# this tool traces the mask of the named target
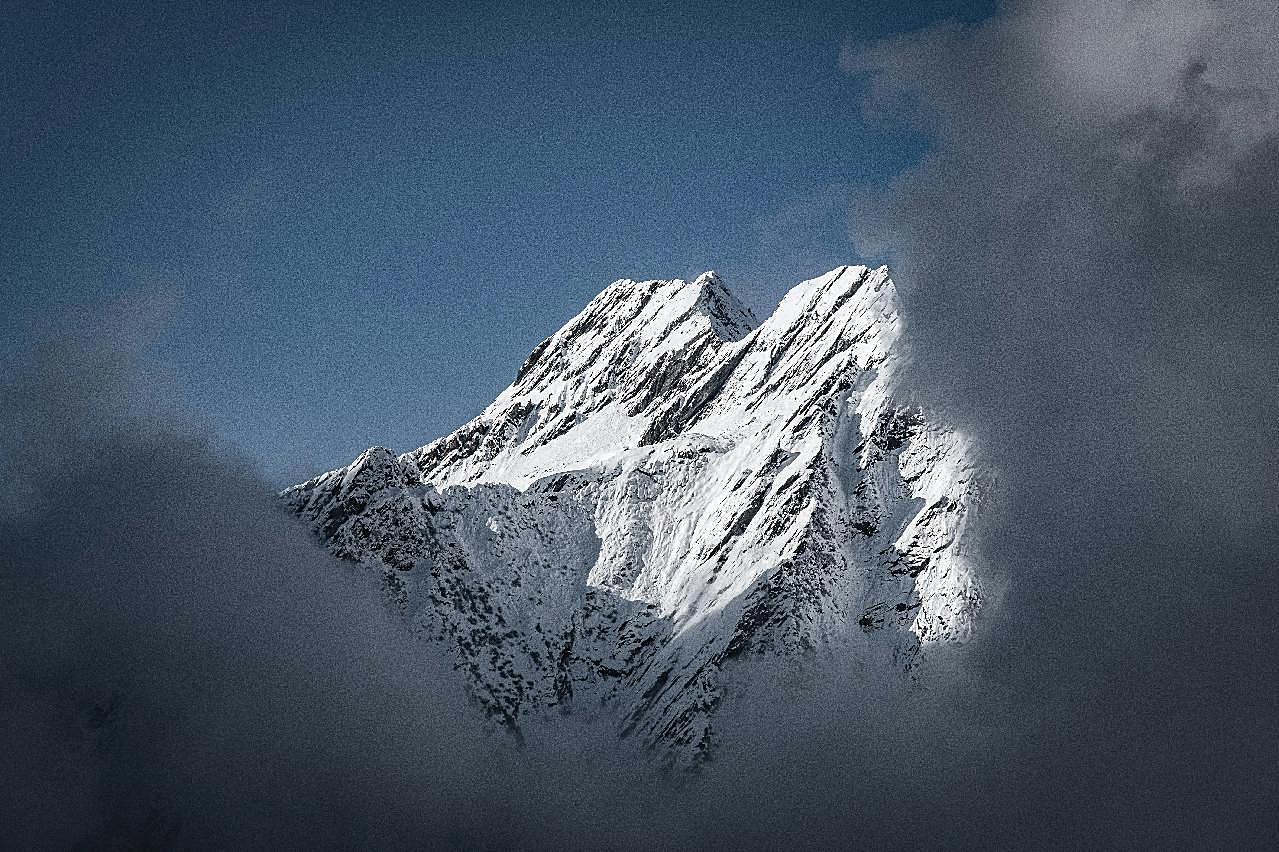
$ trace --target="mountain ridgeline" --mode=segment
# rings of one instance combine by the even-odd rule
[[[960,640],[971,630],[982,592],[963,535],[980,483],[966,439],[905,404],[912,368],[901,349],[897,298],[886,268],[843,267],[795,286],[762,324],[709,272],[692,281],[616,281],[528,357],[513,382],[484,412],[456,432],[403,455],[372,447],[349,465],[285,490],[281,496],[335,555],[364,567],[379,580],[388,599],[426,640],[448,644],[488,716],[515,731],[534,714],[583,708],[610,713],[621,735],[638,737],[672,759],[697,761],[709,753],[728,663],[747,665],[761,655],[799,657],[830,650],[858,656],[890,677],[907,677],[933,643]]]

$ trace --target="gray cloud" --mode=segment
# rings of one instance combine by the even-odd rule
[[[389,618],[368,578],[321,552],[247,463],[220,452],[198,433],[145,403],[147,375],[135,369],[148,336],[115,312],[108,332],[79,326],[74,335],[46,343],[6,369],[0,397],[0,460],[8,497],[0,511],[0,742],[6,757],[0,794],[0,846],[29,848],[248,847],[451,846],[507,848],[518,842],[568,843],[575,837],[601,838],[605,826],[591,820],[625,789],[632,793],[612,806],[614,827],[632,825],[645,798],[663,790],[613,744],[587,720],[564,725],[521,752],[486,728],[444,657]]]
[[[956,689],[939,718],[979,719],[1005,734],[988,743],[986,766],[950,774],[991,807],[964,811],[962,823],[1013,839],[1107,844],[1273,839],[1278,824],[1259,804],[1275,792],[1275,667],[1269,646],[1276,598],[1276,396],[1273,379],[1279,310],[1279,126],[1275,121],[1279,26],[1272,4],[1069,4],[1016,7],[975,28],[935,30],[845,53],[845,67],[872,77],[875,104],[910,103],[934,137],[934,149],[919,168],[858,204],[854,236],[894,262],[907,304],[911,342],[933,381],[922,396],[977,433],[1001,479],[980,532],[991,584],[1002,593],[977,642],[957,655]]]
[[[3,559],[3,714],[7,762],[3,804],[5,845],[142,845],[176,842],[222,845],[247,835],[259,845],[396,830],[394,785],[416,776],[415,761],[434,763],[444,775],[463,774],[445,747],[462,727],[434,709],[441,700],[458,712],[446,667],[413,655],[362,587],[275,515],[263,486],[245,464],[220,458],[198,434],[122,412],[118,403],[135,398],[139,384],[129,370],[131,354],[114,335],[46,346],[33,367],[5,377],[3,475],[23,504],[7,506],[0,523]]]

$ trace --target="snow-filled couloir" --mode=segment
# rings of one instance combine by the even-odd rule
[[[964,637],[980,603],[979,585],[964,549],[963,530],[975,500],[976,478],[965,439],[899,402],[907,396],[910,371],[900,347],[896,293],[886,268],[843,267],[792,288],[772,315],[759,324],[713,272],[688,281],[616,281],[528,357],[512,384],[481,415],[452,434],[404,455],[373,447],[352,463],[285,491],[283,497],[336,554],[377,572],[389,599],[426,637],[453,645],[477,698],[491,716],[517,731],[530,714],[588,704],[615,712],[620,731],[692,760],[707,753],[725,662],[836,648],[898,673],[913,666],[931,643]]]

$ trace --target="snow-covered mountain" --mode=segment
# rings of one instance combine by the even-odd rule
[[[760,324],[712,272],[687,281],[616,281],[528,357],[512,384],[481,415],[452,434],[403,455],[372,447],[349,465],[286,490],[282,496],[334,553],[377,572],[390,601],[428,638],[453,645],[478,699],[492,717],[518,731],[523,719],[551,708],[602,707],[616,714],[620,731],[694,760],[708,749],[726,661],[838,648],[902,677],[931,643],[964,637],[980,604],[979,585],[964,548],[964,525],[975,503],[977,480],[965,439],[903,404],[911,372],[901,347],[895,290],[886,268],[843,267],[792,288],[772,315]]]

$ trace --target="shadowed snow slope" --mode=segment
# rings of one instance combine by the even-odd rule
[[[899,323],[894,286],[885,268],[843,267],[794,287],[761,325],[712,272],[686,281],[616,281],[529,356],[513,383],[478,418],[452,434],[405,455],[371,448],[348,466],[289,489],[282,496],[335,553],[377,572],[389,599],[426,637],[454,645],[478,699],[492,716],[518,732],[523,718],[553,707],[615,712],[621,733],[636,735],[684,760],[707,753],[725,662],[837,647],[896,677],[918,662],[930,642],[959,639],[968,632],[981,595],[961,542],[976,483],[967,442],[903,404],[910,375],[898,345]]]

